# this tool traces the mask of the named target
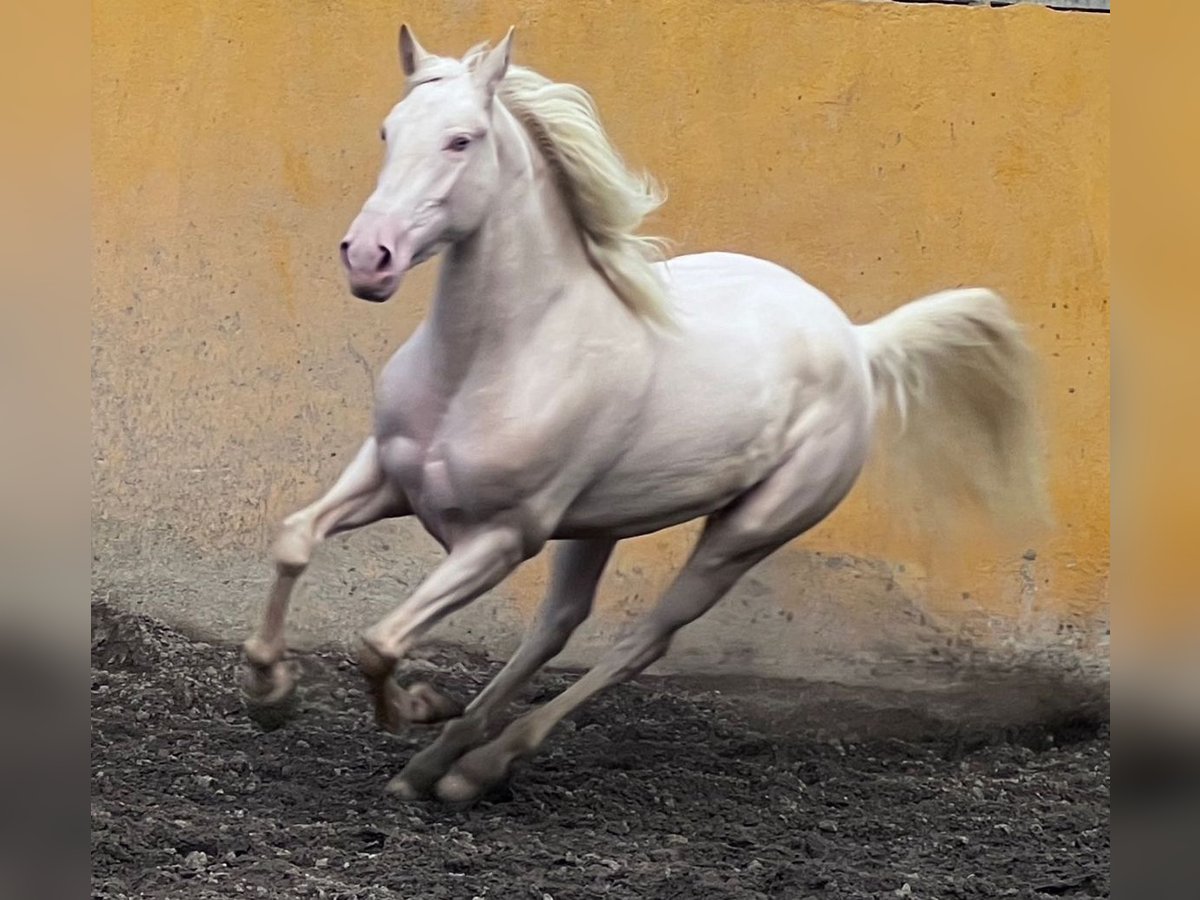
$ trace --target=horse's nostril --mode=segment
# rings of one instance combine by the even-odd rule
[[[392,257],[391,253],[387,247],[380,245],[378,248],[381,254],[377,266],[377,271],[382,271],[388,267]]]
[[[349,268],[350,262],[348,253],[350,245],[349,240],[343,240],[339,246],[340,257],[343,265]]]

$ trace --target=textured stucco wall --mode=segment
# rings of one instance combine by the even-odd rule
[[[882,478],[870,475],[829,521],[764,564],[717,611],[684,633],[664,668],[890,680],[936,660],[1047,661],[1061,667],[1104,660],[1108,563],[1108,17],[1023,7],[1000,9],[856,2],[465,2],[329,4],[175,0],[98,5],[94,10],[94,551],[97,588],[122,602],[221,636],[240,636],[256,614],[270,574],[264,550],[280,516],[313,498],[334,478],[368,426],[371,377],[426,309],[434,266],[414,272],[393,302],[376,307],[348,297],[336,261],[335,245],[372,185],[378,161],[377,125],[400,89],[394,38],[401,13],[435,52],[459,52],[516,24],[518,61],[590,89],[622,151],[663,179],[672,197],[655,227],[678,241],[679,250],[730,249],[779,260],[827,291],[861,321],[910,298],[955,284],[984,283],[1005,293],[1028,328],[1043,366],[1049,468],[1058,526],[1027,549],[951,546],[944,535],[911,535]],[[392,522],[332,543],[320,554],[293,616],[295,642],[344,638],[398,600],[440,555],[416,525]],[[666,584],[695,532],[686,527],[626,543],[611,566],[596,619],[568,650],[567,662],[584,661]],[[546,580],[540,558],[438,633],[502,652],[512,647]]]

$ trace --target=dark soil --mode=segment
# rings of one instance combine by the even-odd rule
[[[247,720],[236,692],[234,649],[195,642],[150,621],[93,607],[92,742],[93,897],[100,898],[420,898],[554,898],[854,898],[1107,897],[1109,893],[1109,750],[1106,728],[1017,742],[881,739],[850,743],[769,732],[760,718],[751,722],[717,694],[639,683],[615,689],[577,713],[501,793],[467,810],[393,800],[382,793],[383,784],[433,732],[419,728],[398,739],[376,730],[355,669],[337,652],[303,656],[302,708],[296,720],[265,734]],[[481,687],[496,666],[449,656],[414,663],[409,672],[436,666],[433,682],[463,699]],[[567,684],[569,676],[555,673],[540,678],[524,700],[537,703]]]

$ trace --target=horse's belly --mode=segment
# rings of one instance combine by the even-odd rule
[[[783,392],[774,415],[748,415],[720,417],[694,416],[678,408],[673,416],[657,417],[657,429],[641,434],[621,455],[620,459],[571,504],[561,524],[562,536],[580,536],[593,531],[625,536],[649,532],[708,514],[723,507],[767,475],[788,452],[793,410]]]
[[[645,534],[705,516],[726,505],[746,489],[714,473],[708,473],[673,481],[660,478],[605,482],[597,486],[578,499],[567,511],[555,532],[557,538],[579,538],[602,536],[621,538]]]

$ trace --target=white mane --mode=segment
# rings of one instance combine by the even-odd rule
[[[670,320],[664,284],[651,264],[663,258],[664,240],[635,233],[645,218],[663,204],[666,195],[652,177],[630,171],[607,136],[590,95],[578,86],[554,82],[527,68],[510,66],[496,93],[502,103],[526,129],[557,176],[594,267],[603,274],[622,301],[640,317],[665,324]],[[468,54],[467,63],[473,63],[484,50],[480,47]]]

